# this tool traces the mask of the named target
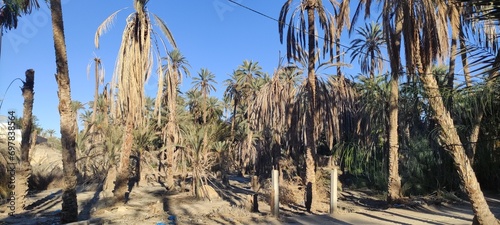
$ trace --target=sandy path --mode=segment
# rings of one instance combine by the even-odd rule
[[[260,213],[250,213],[240,207],[231,204],[227,201],[221,199],[210,201],[198,201],[189,196],[188,192],[180,193],[173,195],[168,194],[162,186],[136,187],[132,192],[130,202],[126,205],[110,206],[103,200],[96,204],[96,199],[106,199],[103,193],[97,193],[90,188],[86,189],[80,188],[78,195],[81,220],[86,220],[76,224],[155,224],[159,222],[166,222],[169,215],[176,215],[177,224],[229,224],[233,225],[252,224],[292,225],[333,224],[427,224],[435,225],[442,224],[458,225],[463,224],[471,224],[473,215],[468,203],[429,205],[423,204],[414,208],[371,209],[366,207],[359,206],[354,202],[340,202],[341,211],[333,217],[326,215],[315,215],[292,212],[285,207],[280,209],[282,213],[279,220],[269,215],[269,206],[263,202],[260,203]],[[40,224],[58,224],[61,202],[61,190],[54,189],[48,191],[44,191],[31,196],[28,202],[30,206],[28,212],[15,218],[7,216],[7,211],[4,206],[0,215],[0,224],[19,224],[23,225]],[[500,196],[496,194],[488,198],[492,210],[500,217]],[[350,210],[341,210],[347,208]]]

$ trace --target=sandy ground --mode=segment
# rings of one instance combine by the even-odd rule
[[[250,192],[250,179],[232,176],[230,180],[230,188],[216,189],[221,197],[210,200],[195,200],[189,192],[168,192],[159,184],[150,184],[144,187],[133,187],[128,204],[111,205],[111,193],[100,192],[99,185],[80,186],[78,190],[79,222],[72,224],[169,224],[169,218],[175,217],[177,224],[226,224],[230,225],[253,224],[289,225],[330,224],[466,224],[472,224],[473,214],[469,203],[459,199],[450,202],[430,201],[432,198],[416,198],[405,203],[388,209],[384,203],[376,198],[376,194],[366,190],[345,190],[339,193],[339,202],[337,213],[333,216],[328,215],[328,198],[324,192],[318,207],[318,213],[312,214],[304,212],[303,205],[280,205],[280,218],[273,217],[270,213],[270,208],[265,193],[259,195],[259,212],[252,213],[247,211],[244,207],[245,200]],[[61,205],[61,189],[52,189],[31,194],[27,202],[27,210],[23,213],[13,217],[8,217],[8,210],[5,205],[0,206],[0,225],[7,224],[23,224],[28,225],[41,224],[46,225],[59,224],[59,220]],[[48,147],[38,147],[32,154],[32,166],[61,166],[60,153],[51,151]],[[496,215],[500,219],[500,194],[487,194],[489,206]]]
[[[189,192],[170,194],[160,184],[155,186],[137,187],[132,190],[130,201],[126,205],[122,204],[112,206],[107,203],[106,193],[95,192],[96,186],[80,187],[78,195],[80,218],[80,222],[73,224],[157,224],[161,222],[168,224],[168,217],[175,216],[178,224],[275,224],[292,225],[305,224],[446,224],[471,224],[473,215],[469,204],[464,201],[452,203],[429,204],[417,201],[411,205],[401,205],[396,208],[384,208],[364,192],[356,191],[349,191],[341,193],[338,213],[332,217],[324,213],[314,214],[305,213],[298,207],[292,207],[284,206],[280,207],[280,218],[271,217],[269,205],[264,202],[259,202],[259,213],[251,213],[234,203],[233,199],[243,198],[244,194],[234,195],[232,199],[195,200],[191,197]],[[33,194],[29,199],[27,212],[15,217],[7,217],[7,210],[4,205],[0,214],[0,224],[58,224],[61,204],[61,190],[53,189]],[[500,217],[500,196],[496,195],[488,199],[491,209]],[[232,179],[231,184],[234,190],[242,183]]]

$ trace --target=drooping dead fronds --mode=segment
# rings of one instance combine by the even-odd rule
[[[341,142],[346,140],[350,133],[354,131],[356,100],[356,93],[350,82],[344,78],[339,76],[331,76],[328,81],[317,80],[317,86],[316,107],[314,110],[315,121],[322,121],[315,126],[314,135],[314,139],[318,140],[320,135],[324,134],[329,148],[333,148],[334,144]],[[292,151],[300,152],[301,145],[306,141],[305,129],[307,125],[303,115],[304,115],[308,107],[306,95],[306,83],[303,83],[298,89],[293,102],[293,110],[290,119],[290,129],[288,134]]]
[[[95,35],[94,42],[96,48],[99,49],[100,45],[99,39],[100,41],[100,36],[105,33],[110,29],[113,24],[116,17],[118,13],[125,9],[127,8],[125,8],[123,9],[117,10],[117,11],[113,13],[101,23],[98,27]]]
[[[154,14],[152,14],[154,18],[157,23],[157,24],[160,28],[162,32],[165,36],[171,45],[175,48],[177,48],[177,46],[173,37],[173,36],[165,22],[160,18],[156,15]]]

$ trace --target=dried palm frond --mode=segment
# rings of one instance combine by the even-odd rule
[[[177,48],[177,46],[173,37],[173,36],[170,31],[168,27],[164,21],[161,18],[154,14],[152,14],[155,20],[163,33],[171,45],[175,48]]]
[[[99,25],[95,34],[94,43],[96,48],[99,49],[100,45],[100,42],[99,42],[101,35],[105,33],[110,29],[113,24],[116,17],[118,13],[127,8],[123,8],[123,9],[118,10],[113,13],[107,18]]]

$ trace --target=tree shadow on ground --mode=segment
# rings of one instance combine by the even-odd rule
[[[84,204],[84,205],[78,216],[79,220],[89,220],[91,217],[91,211],[93,207],[97,204],[100,198],[100,194],[103,190],[103,185],[102,183],[98,185],[97,189],[94,194],[92,198]]]
[[[382,200],[371,197],[373,193],[369,191],[365,191],[361,190],[362,191],[356,191],[363,194],[361,195],[353,194],[352,192],[348,191],[344,191],[340,193],[339,200],[342,201],[348,201],[354,203],[354,204],[365,208],[377,210],[384,210],[389,208],[389,206],[385,200]]]
[[[357,214],[362,215],[366,217],[372,218],[372,219],[384,222],[385,223],[390,223],[406,225],[412,225],[408,223],[403,223],[399,221],[393,220],[386,218],[382,218],[384,217],[377,216],[362,212],[357,212]]]
[[[46,195],[26,206],[24,212],[16,214],[13,216],[9,216],[0,220],[0,224],[32,225],[39,224],[60,224],[60,219],[61,211],[60,206],[62,203],[62,191],[60,188],[59,190]],[[84,208],[80,213],[81,217],[79,221],[90,219],[85,217],[85,208],[89,207],[89,210],[91,206],[84,206]],[[101,223],[101,218],[95,218],[88,221],[92,224],[97,224]]]

